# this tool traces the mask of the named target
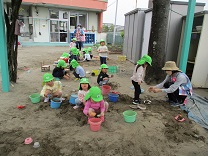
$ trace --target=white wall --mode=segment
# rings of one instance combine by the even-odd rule
[[[144,28],[143,35],[142,53],[141,56],[146,55],[144,54],[148,54],[148,50],[149,42],[151,26],[152,15],[152,11],[148,12],[145,14]]]
[[[50,26],[49,23],[50,23],[48,19],[49,19],[49,12],[48,8],[38,7],[37,6],[38,13],[38,17],[35,10],[35,7],[32,7],[32,15],[34,19],[33,20],[33,30],[34,42],[50,42],[49,40],[50,36],[49,27]],[[41,35],[39,33],[40,31]]]
[[[98,14],[97,16],[96,12],[88,12],[88,29],[90,33],[92,31],[92,27],[94,26],[94,30],[97,31],[98,29]]]
[[[208,55],[207,48],[208,34],[207,36],[208,28],[208,14],[205,14],[203,22],[201,34],[199,43],[196,57],[195,61],[194,70],[192,75],[192,79],[191,81],[193,85],[193,86],[198,87],[203,87],[208,88],[208,71],[207,66],[208,68],[208,60],[207,62]]]

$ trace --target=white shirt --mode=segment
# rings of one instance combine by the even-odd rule
[[[100,47],[96,50],[99,52],[99,56],[103,57],[107,57],[108,53],[108,49],[106,45],[102,46],[98,46]]]
[[[91,60],[90,54],[88,53],[89,54],[84,54],[84,60],[83,61],[87,60]]]

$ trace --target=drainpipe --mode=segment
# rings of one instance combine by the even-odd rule
[[[187,64],[189,52],[191,36],[193,23],[194,17],[194,13],[196,2],[196,0],[189,0],[188,7],[187,15],[186,19],[184,35],[182,46],[182,50],[180,62],[180,68],[185,74],[186,70]]]
[[[9,76],[8,65],[8,60],[7,49],[6,42],[5,29],[4,12],[3,1],[0,1],[0,31],[2,35],[0,35],[0,48],[2,52],[0,54],[0,63],[1,67],[2,81],[2,91],[5,92],[9,92],[10,88]]]
[[[116,29],[116,25],[117,15],[118,1],[119,0],[116,0],[116,6],[115,19],[114,28],[113,37],[113,41],[112,45],[115,45],[115,41]]]
[[[101,33],[102,31],[103,17],[103,12],[100,12],[98,15],[98,33]]]

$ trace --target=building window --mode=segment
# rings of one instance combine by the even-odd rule
[[[87,28],[87,13],[78,13],[70,12],[70,28],[71,30],[75,29],[78,24],[80,24],[83,26],[81,27]]]
[[[54,10],[50,10],[50,18],[53,19],[59,19],[59,11]]]

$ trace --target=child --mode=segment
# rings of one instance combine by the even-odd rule
[[[40,94],[41,96],[45,97],[44,102],[48,102],[50,97],[50,96],[55,97],[61,98],[62,96],[62,85],[60,81],[54,81],[54,79],[53,75],[49,73],[45,73],[43,77],[43,80],[45,84],[43,87],[43,88]]]
[[[81,51],[83,51],[83,61],[90,61],[91,59],[90,54],[89,54],[87,49],[85,48]]]
[[[100,64],[102,65],[103,64],[107,64],[106,61],[106,60],[108,53],[108,49],[106,45],[105,46],[105,41],[104,40],[100,40],[100,45],[98,49],[97,50],[99,54],[100,58]]]
[[[92,48],[91,47],[87,47],[89,48],[87,49],[89,54],[90,54],[91,60],[93,57],[92,52]]]
[[[75,70],[74,71],[73,73],[76,78],[80,78],[80,79],[84,77],[85,77],[85,72],[83,68],[79,65],[77,61],[73,59],[70,63],[71,67]]]
[[[69,54],[66,52],[64,52],[60,58],[61,59],[65,61],[67,64],[69,59]]]
[[[76,41],[77,41],[75,37],[74,39],[73,37],[72,42],[70,42],[69,46],[70,50],[72,47],[76,47]]]
[[[69,80],[70,76],[69,75],[68,70],[65,69],[67,66],[66,62],[64,60],[60,60],[57,65],[58,66],[54,68],[53,71],[52,75],[55,77],[60,78],[60,79],[65,78],[67,80]]]
[[[86,102],[83,112],[87,117],[88,115],[88,119],[91,118],[95,117],[99,117],[102,121],[103,123],[104,121],[104,113],[107,112],[109,104],[106,102],[104,102],[103,97],[101,93],[101,91],[99,87],[95,86],[90,88],[88,93],[86,95],[84,99]]]
[[[70,59],[69,64],[70,62],[70,61],[74,59],[77,60],[77,56],[79,53],[77,48],[76,47],[72,47],[70,50],[70,56],[71,54]]]
[[[106,64],[102,64],[100,68],[101,68],[101,70],[100,74],[99,74],[97,79],[97,83],[101,86],[108,83],[109,79],[109,78],[113,77],[113,75],[109,76],[107,73],[108,69],[108,66]]]
[[[146,67],[149,65],[151,65],[152,61],[151,57],[147,55],[144,55],[141,59],[137,61],[137,65],[136,65],[134,70],[133,72],[133,76],[131,77],[132,83],[135,89],[134,93],[133,104],[139,104],[141,102],[139,97],[141,93],[141,89],[140,86],[144,79],[145,74],[146,70]]]
[[[75,109],[79,108],[81,105],[85,105],[85,101],[84,99],[85,95],[89,92],[88,91],[91,87],[89,83],[89,80],[87,78],[83,78],[80,80],[80,84],[78,94],[78,98],[75,100],[76,106],[72,107]]]

